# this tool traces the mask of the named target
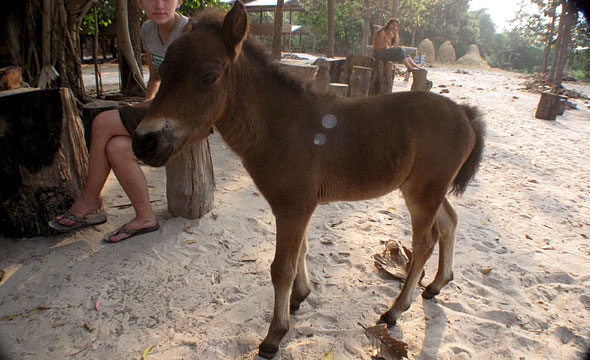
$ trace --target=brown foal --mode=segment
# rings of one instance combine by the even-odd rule
[[[296,310],[311,291],[306,268],[307,237],[305,228],[318,203],[336,201],[353,201],[378,197],[400,188],[411,215],[413,258],[402,290],[391,307],[379,320],[393,326],[401,313],[410,307],[412,296],[425,264],[438,241],[440,248],[439,266],[435,279],[422,293],[425,298],[434,297],[453,277],[452,269],[457,215],[446,197],[449,192],[462,193],[477,171],[482,154],[485,126],[475,107],[457,104],[448,98],[427,92],[405,92],[353,99],[340,98],[312,92],[279,70],[253,42],[247,39],[248,19],[242,4],[237,1],[227,15],[206,12],[187,25],[186,33],[172,44],[160,69],[161,87],[146,117],[133,135],[133,148],[137,158],[152,166],[160,166],[188,145],[207,136],[214,125],[225,141],[240,157],[246,169],[270,205],[276,219],[276,254],[270,270],[275,293],[274,314],[267,336],[259,347],[259,355],[271,359],[278,350],[280,341],[289,329],[289,310]]]

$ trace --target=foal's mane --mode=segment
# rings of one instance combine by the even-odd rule
[[[269,57],[259,43],[248,34],[242,45],[242,52],[236,61],[244,60],[239,57],[245,57],[254,63],[258,65],[264,70],[266,79],[270,78],[285,86],[299,94],[303,94],[306,90],[301,82],[279,68],[278,64]],[[211,31],[221,34],[223,30],[223,21],[225,14],[218,10],[208,8],[193,17],[192,28],[192,32],[199,29]]]

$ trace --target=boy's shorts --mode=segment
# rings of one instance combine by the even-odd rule
[[[120,117],[123,125],[131,136],[139,124],[143,119],[147,113],[148,107],[141,107],[126,105],[122,105],[119,110]]]

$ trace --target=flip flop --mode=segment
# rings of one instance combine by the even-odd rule
[[[48,221],[48,225],[55,230],[59,232],[65,233],[81,229],[90,226],[102,224],[107,221],[107,217],[101,209],[97,209],[89,213],[83,217],[79,217],[68,211],[60,216],[61,219],[68,219],[74,221],[74,223],[70,225],[66,225],[62,224],[56,219],[49,222]]]
[[[124,225],[120,227],[114,231],[107,233],[103,239],[104,243],[118,243],[129,239],[136,236],[148,233],[153,232],[159,229],[159,222],[154,226],[149,228],[134,230],[127,229]],[[116,241],[112,241],[111,238],[112,237],[122,233],[130,236],[123,239]]]

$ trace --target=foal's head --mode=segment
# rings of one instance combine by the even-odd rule
[[[145,118],[133,134],[133,149],[138,159],[152,166],[160,166],[187,145],[206,136],[212,126],[222,115],[225,105],[228,101],[232,82],[228,69],[238,56],[248,28],[248,18],[242,4],[238,0],[224,18],[211,12],[205,13],[185,27],[185,34],[173,42],[167,51],[165,60],[159,68],[161,83],[158,93],[153,101]]]

